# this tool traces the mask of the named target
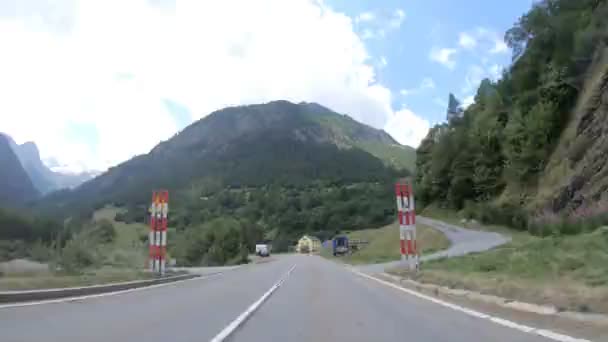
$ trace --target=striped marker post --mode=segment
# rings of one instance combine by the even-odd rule
[[[413,191],[410,183],[402,184],[398,182],[395,186],[400,236],[400,249],[402,262],[408,266],[410,270],[417,270],[419,265],[418,255],[417,250],[414,199]]]
[[[168,213],[168,191],[164,190],[153,192],[152,203],[150,210],[150,229],[151,227],[149,238],[149,267],[151,271],[164,275],[166,266],[167,223]]]

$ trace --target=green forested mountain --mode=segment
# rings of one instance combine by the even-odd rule
[[[159,188],[179,189],[190,186],[194,180],[212,180],[230,187],[254,187],[271,184],[279,184],[283,186],[298,186],[306,184],[313,180],[324,180],[343,184],[362,181],[378,181],[393,176],[393,168],[389,168],[378,158],[364,150],[360,145],[372,146],[375,154],[383,153],[395,157],[394,148],[402,148],[386,133],[358,123],[346,116],[335,113],[317,104],[294,104],[283,100],[266,104],[227,108],[213,113],[191,125],[169,140],[161,143],[148,154],[139,156],[110,169],[105,173],[72,191],[64,191],[51,195],[42,202],[42,207],[53,210],[59,208],[89,207],[95,204],[111,202],[130,203],[143,203],[148,200],[150,189]],[[408,149],[403,148],[403,160],[413,161]]]
[[[182,245],[177,250],[190,252],[176,255],[180,261],[191,264],[199,263],[218,264],[229,262],[242,252],[241,245],[250,248],[260,239],[274,240],[276,249],[284,249],[302,234],[313,233],[325,238],[342,229],[356,229],[382,225],[394,218],[392,184],[396,178],[409,175],[414,159],[413,150],[399,145],[386,133],[357,122],[347,116],[338,114],[317,104],[277,101],[272,103],[227,108],[213,113],[189,126],[145,155],[141,155],[110,169],[105,173],[75,189],[56,192],[46,197],[34,206],[38,212],[59,217],[88,217],[95,208],[110,204],[128,209],[116,218],[123,221],[145,221],[152,190],[160,188],[170,189],[171,225],[177,238],[171,241]],[[223,246],[224,242],[230,244],[230,248]]]
[[[466,109],[462,117],[433,127],[417,151],[417,170],[418,198],[427,204],[433,202],[456,209],[484,207],[476,212],[494,213],[511,212],[502,220],[499,215],[489,214],[488,220],[497,220],[524,229],[527,219],[553,213],[577,215],[607,197],[608,181],[606,130],[608,97],[608,0],[544,0],[536,3],[505,35],[505,41],[513,50],[513,64],[496,83],[486,79],[482,82],[475,97],[475,103]]]
[[[0,205],[13,207],[22,205],[27,201],[32,200],[39,195],[15,154],[11,148],[8,139],[0,134]]]

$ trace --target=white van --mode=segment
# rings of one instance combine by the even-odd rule
[[[270,246],[267,244],[256,244],[255,249],[256,249],[256,253],[257,255],[262,257],[266,257],[270,255]]]

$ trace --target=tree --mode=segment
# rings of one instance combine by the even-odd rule
[[[447,118],[448,122],[456,118],[458,118],[462,117],[463,111],[461,104],[451,92],[449,96],[447,112]]]

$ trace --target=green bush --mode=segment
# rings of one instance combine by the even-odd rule
[[[52,249],[48,246],[44,244],[40,241],[38,241],[32,245],[29,251],[29,257],[35,261],[44,262],[48,261],[52,259]]]
[[[22,258],[28,255],[27,245],[24,241],[20,240],[0,240],[0,261],[5,261],[13,259]]]
[[[62,250],[58,263],[65,272],[72,274],[79,274],[86,268],[94,265],[96,260],[94,253],[91,248],[84,243],[81,239],[73,239],[68,242]]]
[[[94,236],[98,238],[99,242],[106,243],[112,242],[116,238],[116,233],[115,229],[113,225],[110,220],[105,219],[101,219],[96,225],[92,232]]]

